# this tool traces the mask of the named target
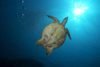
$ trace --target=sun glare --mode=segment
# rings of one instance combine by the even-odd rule
[[[84,11],[84,10],[77,8],[75,8],[74,11],[75,15],[79,15],[85,12]]]
[[[77,19],[77,15],[79,17],[81,15],[85,13],[85,12],[88,8],[86,5],[80,2],[78,2],[74,4],[74,11],[73,9],[74,17],[75,21]]]
[[[76,17],[73,18],[76,20]]]
[[[74,6],[75,6],[74,13],[76,15],[80,15],[84,13],[86,9],[87,9],[89,8],[85,6],[87,5],[80,3],[75,3]]]
[[[80,18],[84,16],[85,14],[86,16],[86,11],[88,10],[88,6],[85,2],[79,1],[80,2],[76,2],[73,0],[71,2],[71,7],[70,5],[71,8],[67,14],[68,14],[68,16],[72,17],[74,20],[79,21],[80,21]]]

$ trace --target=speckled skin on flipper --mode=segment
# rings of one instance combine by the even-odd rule
[[[61,46],[64,42],[66,38],[66,34],[68,34],[69,38],[71,39],[70,33],[69,33],[68,29],[64,27],[68,19],[68,17],[67,17],[63,20],[61,24],[60,24],[58,19],[52,16],[47,15],[47,16],[55,21],[55,22],[49,24],[44,28],[42,32],[42,36],[41,39],[36,42],[36,45],[42,45],[45,50],[46,48],[46,54],[49,55],[51,54],[52,50],[57,48]]]

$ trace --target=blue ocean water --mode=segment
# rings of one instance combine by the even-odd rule
[[[2,67],[6,67],[10,66],[15,67],[100,67],[100,0],[55,0],[2,0],[4,1],[0,1],[0,46],[0,66]],[[46,50],[41,46],[36,46],[35,44],[40,38],[41,40],[41,34],[45,26],[54,21],[46,16],[49,15],[50,15],[55,17],[59,19],[60,23],[62,22],[64,18],[68,16],[68,21],[65,26],[65,28],[68,28],[72,39],[71,41],[68,37],[68,35],[63,45],[60,47],[54,50],[53,51],[48,57],[46,54]]]

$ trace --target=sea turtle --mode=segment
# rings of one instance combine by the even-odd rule
[[[49,24],[43,29],[41,39],[36,42],[36,44],[37,46],[42,45],[45,50],[46,48],[46,54],[49,55],[51,54],[52,50],[57,48],[61,46],[64,42],[66,38],[66,33],[68,35],[71,40],[71,37],[68,29],[66,28],[65,27],[66,22],[68,21],[68,17],[67,17],[63,20],[61,24],[60,24],[58,19],[52,16],[48,15],[47,16],[55,21],[56,22],[53,22]]]

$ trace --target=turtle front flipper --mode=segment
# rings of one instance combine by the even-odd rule
[[[49,47],[51,48],[47,48],[46,53],[48,55],[50,55],[52,53],[53,47]]]
[[[71,40],[71,37],[68,29],[66,28],[65,27],[66,31],[66,34],[68,34],[68,36]]]
[[[38,46],[43,44],[43,39],[41,39],[37,41],[36,44]]]
[[[64,26],[65,26],[66,22],[67,24],[68,18],[67,16],[62,22],[61,24]]]
[[[52,16],[48,15],[47,16],[52,19],[57,23],[59,23],[59,20],[56,18]]]

